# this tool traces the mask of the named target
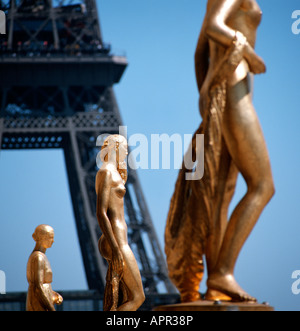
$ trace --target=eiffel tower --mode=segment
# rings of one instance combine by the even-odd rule
[[[95,176],[98,169],[95,161],[99,150],[96,146],[97,137],[104,133],[114,134],[119,132],[119,126],[123,125],[112,85],[119,82],[127,66],[126,57],[112,55],[110,45],[103,42],[95,0],[76,1],[68,0],[11,0],[1,2],[1,10],[5,12],[7,21],[6,36],[0,35],[0,71],[2,79],[0,81],[0,145],[2,150],[13,149],[48,149],[59,148],[64,150],[66,164],[77,230],[87,281],[89,288],[103,294],[107,267],[98,250],[98,240],[101,235],[96,216]],[[166,293],[174,293],[173,287],[167,276],[167,271],[163,256],[144,197],[137,174],[134,170],[129,169],[125,206],[126,220],[130,245],[138,261],[146,294],[160,294],[160,288],[164,286]]]

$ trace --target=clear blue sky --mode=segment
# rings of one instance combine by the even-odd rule
[[[257,51],[264,59],[268,69],[267,74],[255,77],[254,103],[263,128],[271,159],[276,188],[276,195],[265,210],[241,254],[236,267],[236,277],[240,284],[261,302],[267,301],[279,310],[300,310],[300,297],[292,294],[292,272],[300,269],[300,188],[300,155],[299,151],[300,133],[299,79],[300,75],[300,36],[292,33],[292,12],[300,7],[299,0],[258,0],[264,14],[258,34]],[[104,40],[112,43],[113,49],[127,54],[129,65],[120,83],[115,89],[123,120],[128,127],[129,136],[136,133],[142,133],[148,137],[152,134],[186,134],[194,132],[201,120],[198,111],[198,99],[194,71],[193,56],[206,5],[204,0],[103,0],[97,1]],[[26,276],[26,263],[34,244],[31,235],[36,225],[46,223],[53,226],[56,233],[56,243],[47,253],[54,272],[54,289],[87,289],[76,233],[62,150],[54,151],[0,152],[0,218],[1,222],[0,239],[0,270],[6,271],[7,291],[23,291],[27,289]],[[139,176],[162,247],[166,217],[178,170],[138,170]],[[239,182],[233,204],[237,203],[246,189],[242,178]],[[200,289],[205,292],[205,283]]]

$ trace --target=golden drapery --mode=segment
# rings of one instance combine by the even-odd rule
[[[208,238],[215,230],[217,218],[220,217],[220,210],[214,207],[220,199],[226,199],[225,194],[231,195],[231,191],[226,192],[225,181],[219,178],[229,176],[230,157],[224,151],[224,141],[222,133],[222,119],[226,106],[227,77],[232,75],[242,60],[246,39],[241,33],[237,32],[234,41],[216,70],[207,95],[200,97],[205,98],[201,104],[202,123],[194,135],[191,144],[193,156],[197,155],[199,146],[196,146],[196,134],[204,134],[204,177],[199,180],[186,181],[186,174],[194,171],[186,168],[184,162],[178,176],[168,215],[165,234],[165,249],[170,278],[179,291],[183,302],[195,301],[199,299],[199,287],[204,274],[204,264],[203,259],[205,255]]]

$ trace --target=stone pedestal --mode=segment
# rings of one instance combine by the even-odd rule
[[[274,308],[270,306],[266,303],[266,304],[251,303],[245,302],[246,303],[240,302],[235,302],[207,301],[203,300],[189,303],[185,303],[162,306],[155,307],[153,311],[162,311],[168,312],[182,311],[180,312],[187,311],[245,311],[274,311]]]

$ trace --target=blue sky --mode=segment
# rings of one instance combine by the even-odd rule
[[[300,214],[299,191],[300,177],[299,173],[300,159],[299,147],[300,137],[299,87],[300,67],[300,36],[292,33],[292,12],[300,8],[299,0],[259,0],[263,13],[263,20],[258,32],[257,51],[264,59],[267,65],[267,74],[255,77],[254,103],[264,132],[270,155],[276,188],[276,195],[265,210],[242,251],[236,267],[236,277],[241,286],[261,302],[267,301],[279,310],[300,310],[300,296],[293,295],[291,289],[293,281],[291,277],[294,270],[300,270]],[[198,96],[195,80],[193,58],[196,44],[205,11],[206,0],[127,0],[97,0],[102,31],[105,42],[110,42],[117,53],[126,53],[129,65],[120,83],[115,89],[123,121],[128,127],[129,136],[140,132],[150,138],[150,134],[186,134],[193,133],[201,121],[198,109]],[[53,226],[56,233],[55,244],[47,253],[54,272],[54,289],[87,289],[76,233],[62,150],[52,151],[0,152],[0,218],[1,222],[0,241],[0,270],[6,271],[7,291],[23,291],[27,289],[26,276],[26,263],[34,244],[31,235],[38,224],[47,223]],[[166,218],[178,171],[174,170],[139,170],[138,172],[150,211],[162,246]],[[245,191],[244,181],[240,178],[233,204],[237,203]],[[205,292],[205,282],[200,289]]]

